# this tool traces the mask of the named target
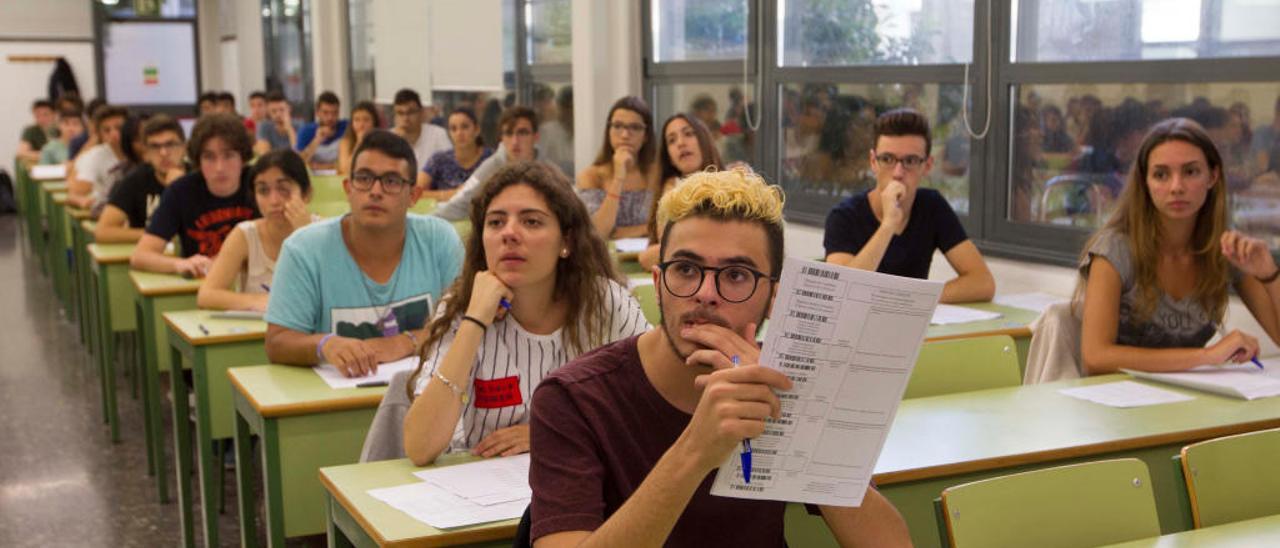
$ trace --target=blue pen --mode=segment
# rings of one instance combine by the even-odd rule
[[[742,442],[742,449],[740,453],[740,460],[744,482],[750,484],[752,465],[752,451],[750,439],[744,439]],[[732,357],[732,362],[735,368],[740,365],[740,357],[736,355]]]
[[[500,299],[499,305],[503,308],[507,310],[511,310],[511,305],[509,301],[504,297]]]
[[[1265,369],[1263,365],[1257,357],[1256,356],[1252,358],[1251,359],[1252,363],[1256,365],[1260,370],[1264,370]]]
[[[269,293],[271,289],[269,285],[264,283],[259,285],[261,286],[261,287],[264,291]]]

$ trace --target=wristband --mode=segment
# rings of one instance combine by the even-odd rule
[[[318,362],[322,363],[324,361],[324,357],[322,351],[323,347],[329,340],[336,335],[333,333],[329,333],[322,337],[317,344],[316,349],[316,354]]]
[[[1276,271],[1272,274],[1266,277],[1267,278],[1255,277],[1258,281],[1265,285],[1275,281],[1280,275],[1280,267],[1277,267]]]
[[[469,321],[474,323],[482,329],[482,330],[487,331],[488,325],[476,318],[472,316],[468,315],[463,315],[461,319],[465,321]]]
[[[405,330],[400,333],[408,337],[412,344],[415,350],[417,349],[419,344],[417,338],[412,332],[412,330]]]

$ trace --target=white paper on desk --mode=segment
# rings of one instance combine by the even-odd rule
[[[771,320],[761,352],[761,363],[786,373],[794,383],[793,391],[778,394],[782,405],[781,420],[768,420],[763,434],[752,440],[752,474],[750,484],[743,481],[738,451],[733,451],[719,469],[711,493],[719,496],[849,506],[860,506],[920,349],[943,284],[870,272],[788,257],[785,262]]]
[[[46,165],[40,165],[32,166],[30,170],[30,174],[32,178],[38,181],[43,181],[63,179],[66,177],[66,164],[48,164]]]
[[[649,242],[648,238],[623,238],[614,240],[615,248],[619,253],[638,253],[644,251],[649,246]]]
[[[369,490],[368,494],[417,520],[439,529],[445,529],[518,518],[521,517],[530,500],[529,498],[489,505],[482,505],[469,501],[433,484],[424,481],[399,486]]]
[[[419,358],[415,355],[400,360],[379,364],[374,374],[361,377],[345,377],[334,365],[327,363],[317,365],[313,369],[331,388],[336,389],[356,388],[360,384],[381,382],[388,384],[395,373],[416,368]]]
[[[1042,313],[1050,306],[1054,304],[1066,302],[1067,298],[1040,292],[997,295],[992,299],[994,303],[1006,306]]]
[[[414,475],[429,483],[436,485],[456,495],[472,502],[486,505],[521,500],[528,500],[531,496],[531,490],[528,484],[530,461],[529,453],[514,456],[488,459],[457,465],[437,467],[416,472]]]
[[[210,313],[210,319],[255,319],[260,320],[264,318],[265,312],[253,310],[224,310]]]
[[[938,304],[932,315],[930,323],[934,325],[944,325],[966,323],[996,319],[1001,317],[1001,313],[981,310],[973,308],[967,307],[943,304]]]
[[[1163,373],[1155,373],[1124,369],[1122,371],[1138,378],[1181,386],[1247,400],[1276,396],[1280,396],[1280,380],[1278,376],[1280,365],[1276,360],[1263,361],[1267,369],[1261,371],[1252,363],[1224,366],[1200,366],[1183,372]]]
[[[1067,396],[1117,408],[1128,408],[1180,402],[1193,400],[1193,397],[1131,381],[1113,382],[1058,390],[1058,392]]]

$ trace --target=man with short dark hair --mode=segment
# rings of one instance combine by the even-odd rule
[[[201,277],[206,274],[228,233],[239,223],[259,216],[247,165],[252,156],[252,144],[238,116],[214,113],[201,117],[194,126],[186,152],[196,165],[195,171],[172,182],[163,194],[130,258],[130,267],[139,270]],[[182,259],[164,255],[165,246],[176,235],[180,239]]]
[[[158,206],[164,190],[175,180],[186,174],[186,167],[183,161],[184,151],[183,129],[177,121],[168,115],[155,114],[142,125],[142,137],[145,147],[145,163],[130,171],[111,191],[105,207],[98,220],[94,234],[95,241],[101,243],[130,243],[138,241],[142,236],[148,221]]]
[[[482,185],[493,173],[509,162],[528,161],[538,161],[566,180],[566,184],[572,184],[560,168],[549,159],[542,157],[537,146],[539,139],[537,113],[531,109],[523,106],[514,106],[503,112],[499,120],[499,126],[501,130],[501,145],[490,157],[480,164],[468,179],[461,185],[450,199],[438,205],[432,214],[450,221],[458,221],[466,219],[469,214],[471,201]]]
[[[323,91],[316,100],[315,121],[304,125],[298,132],[295,146],[301,156],[312,169],[336,169],[338,161],[339,144],[347,128],[348,121],[339,118],[340,112],[340,100],[332,91]]]
[[[68,203],[80,208],[93,208],[105,201],[113,185],[123,175],[115,168],[126,159],[122,141],[122,129],[129,112],[123,107],[108,105],[99,109],[94,116],[94,126],[97,132],[98,144],[82,153],[74,162],[74,172],[68,175]]]
[[[413,90],[405,88],[398,91],[394,97],[394,132],[410,143],[419,161],[424,162],[438,151],[452,149],[452,143],[446,130],[429,122],[418,94]],[[418,165],[419,170],[424,166]]]
[[[362,376],[375,370],[378,364],[409,357],[425,337],[425,327],[436,305],[459,272],[464,252],[454,228],[440,219],[407,213],[422,191],[414,185],[418,162],[414,151],[401,137],[384,130],[372,130],[353,153],[352,174],[343,182],[351,213],[302,227],[286,240],[279,254],[267,314],[266,353],[273,363],[307,366],[329,362],[346,376]]]
[[[934,250],[940,250],[958,275],[946,283],[940,301],[946,303],[989,301],[995,293],[995,282],[978,249],[968,238],[958,218],[944,197],[937,190],[918,187],[933,165],[929,124],[923,115],[910,109],[896,109],[880,115],[874,125],[874,148],[869,152],[871,165],[877,180],[876,188],[844,199],[832,209],[827,218],[824,239],[827,263],[927,280]]]
[[[41,149],[56,136],[55,119],[53,105],[50,101],[42,99],[35,101],[32,105],[32,111],[34,123],[24,128],[21,134],[17,155],[24,160],[30,163],[36,163],[39,159]]]
[[[293,119],[291,112],[291,107],[282,91],[274,90],[266,94],[266,101],[268,118],[265,122],[257,124],[257,142],[252,149],[259,156],[274,149],[292,148],[297,139],[297,127],[302,124],[301,120]]]
[[[784,372],[760,365],[757,329],[769,317],[785,251],[781,192],[751,172],[734,170],[691,174],[662,199],[658,216],[665,229],[659,252],[663,260],[652,273],[662,319],[651,331],[598,348],[553,372],[538,386],[532,398],[530,428],[531,537],[536,548],[587,546],[785,546],[784,521],[787,503],[713,496],[710,491],[716,469],[747,440],[762,434],[768,418],[781,417],[780,393],[794,388]],[[866,489],[860,508],[820,506],[821,515],[840,546],[894,547],[911,545],[906,524],[893,506],[873,488]]]
[[[198,96],[198,108],[199,116],[203,117],[203,116],[214,113],[219,112],[218,107],[218,93],[214,91],[206,91]]]
[[[231,93],[227,91],[216,92],[215,106],[216,104],[216,111],[221,113],[237,115],[235,101],[235,96]]]
[[[64,164],[69,161],[69,147],[71,142],[81,136],[85,130],[85,125],[81,110],[73,106],[66,106],[59,113],[58,124],[58,137],[48,142],[40,150],[38,165]]]

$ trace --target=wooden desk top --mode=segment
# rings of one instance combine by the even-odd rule
[[[217,311],[201,310],[163,312],[164,320],[171,330],[193,346],[200,346],[249,341],[260,341],[264,339],[267,327],[267,323],[260,319],[227,319],[210,317]]]
[[[233,387],[247,399],[261,416],[268,418],[377,407],[387,389],[385,386],[347,389],[333,389],[310,368],[279,365],[264,365],[260,366],[239,367],[228,370]]]
[[[1226,435],[1280,427],[1280,397],[1246,401],[1164,385],[1136,381],[1193,396],[1191,401],[1126,409],[1109,407],[1057,393],[1064,388],[1132,379],[1126,375],[1119,374],[1056,382],[903,400],[876,467],[875,481],[881,485],[903,482],[1171,444],[1183,444]]]
[[[51,197],[52,203],[56,205],[65,205],[68,199],[68,192],[59,191],[57,192],[52,192]]]
[[[147,297],[174,295],[193,294],[197,292],[203,280],[185,278],[179,275],[147,272],[130,270],[129,275],[135,289],[140,296]]]
[[[127,264],[136,244],[129,243],[125,244],[106,244],[92,243],[87,246],[90,257],[98,264]]]
[[[1009,335],[1016,338],[1031,336],[1029,324],[1039,316],[1039,312],[1012,307],[989,303],[969,303],[960,306],[987,311],[998,312],[1002,314],[1000,318],[984,321],[945,325],[930,325],[926,333],[926,340],[933,341],[979,336],[994,335]]]
[[[68,216],[72,219],[78,221],[84,221],[90,219],[92,213],[90,209],[87,209],[75,207],[68,207],[66,210]]]
[[[438,546],[465,544],[514,538],[519,519],[509,520],[447,530],[436,529],[411,517],[368,494],[367,490],[406,484],[422,481],[412,473],[429,467],[416,467],[407,459],[400,459],[322,468],[319,470],[321,482],[328,491],[378,544],[385,547]],[[477,459],[466,454],[442,455],[436,466],[465,463]]]
[[[1105,548],[1189,548],[1194,547],[1213,548],[1252,548],[1268,546],[1280,546],[1280,514],[1165,535],[1158,537],[1111,545]]]
[[[44,181],[40,183],[42,190],[51,194],[61,192],[66,192],[69,184],[64,180],[56,180]]]

